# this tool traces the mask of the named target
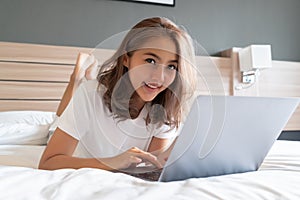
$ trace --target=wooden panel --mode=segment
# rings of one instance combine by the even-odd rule
[[[75,47],[69,47],[49,45],[31,44],[7,42],[0,42],[0,98],[2,98],[0,106],[0,110],[38,110],[55,111],[59,103],[57,99],[61,99],[62,96],[70,75],[75,64],[78,52],[93,53],[100,63],[109,58],[114,52],[114,50],[98,49]],[[43,81],[41,82],[32,82],[34,81]],[[56,102],[52,100],[56,98]],[[49,99],[52,101],[45,101]]]
[[[24,82],[4,81],[0,81],[0,88],[1,86],[0,95],[0,99],[61,99],[67,83],[58,83],[36,82]]]
[[[233,86],[232,84],[233,91],[233,95],[240,96],[255,96],[278,97],[300,97],[300,62],[276,61],[272,61],[272,68],[263,70],[261,70],[258,80],[255,84],[248,88],[239,90],[235,88],[241,84],[241,74],[239,64],[238,51],[242,48],[233,48],[222,52],[222,56],[229,57],[232,59],[232,76]],[[290,119],[284,130],[300,130],[300,104]]]
[[[225,95],[231,95],[233,94],[232,85],[232,66],[231,59],[227,58],[213,57],[211,57],[213,61],[218,67],[221,77],[222,80],[225,93]]]
[[[231,89],[232,93],[231,94],[235,96],[256,96],[256,92],[254,95],[253,91],[257,92],[256,91],[255,87],[251,88],[246,90],[247,91],[245,95],[245,90],[240,90],[239,90],[235,88],[241,84],[240,79],[241,81],[241,74],[239,68],[239,64],[238,51],[241,49],[239,48],[234,47],[234,48],[224,51],[221,54],[222,56],[227,57],[231,59]]]
[[[26,109],[55,111],[66,86],[69,76],[76,61],[76,58],[79,52],[92,53],[96,56],[100,63],[110,57],[114,52],[114,50],[59,46],[49,45],[32,44],[5,42],[0,42],[0,81],[0,96],[1,100],[0,110],[15,110]],[[208,88],[216,90],[213,94],[217,93],[229,95],[270,96],[300,96],[299,87],[299,63],[289,62],[273,61],[273,66],[272,71],[267,70],[262,72],[258,83],[246,90],[236,90],[235,87],[240,84],[240,76],[237,53],[240,48],[234,48],[222,53],[227,57],[197,57],[197,63],[202,74],[202,79],[199,91],[202,94],[211,94]],[[300,130],[300,109],[299,107],[284,130]],[[41,82],[31,82],[33,81],[43,81]],[[221,81],[222,87],[219,86]],[[45,101],[50,99],[52,101]]]
[[[35,100],[37,101],[32,100],[28,101],[24,100],[0,100],[0,111],[9,111],[28,110],[47,111],[57,112],[56,111],[56,110],[60,102],[61,101],[45,101]]]
[[[202,95],[211,95],[209,94],[217,95],[215,94],[222,95],[228,95],[232,94],[231,85],[231,60],[230,58],[210,57],[197,57],[196,60],[198,69],[201,75],[199,78],[199,82],[198,93]]]
[[[261,70],[261,74],[259,77],[259,94],[265,96],[277,96],[296,97],[300,97],[300,62],[273,61],[272,64],[272,68],[265,70]]]
[[[76,61],[76,58],[79,52],[90,53],[95,53],[101,63],[103,59],[107,59],[110,55],[111,56],[114,50],[98,49],[89,48],[77,47],[56,46],[52,45],[30,44],[24,43],[0,42],[0,61],[28,62],[48,63],[61,64],[69,64],[74,65]]]
[[[68,82],[73,69],[73,66],[69,65],[55,65],[47,64],[25,63],[20,63],[4,62],[0,62],[0,80],[11,80],[44,81],[51,81]]]
[[[283,129],[286,130],[294,130],[299,131],[300,129],[300,104],[292,116],[289,120],[287,126]]]
[[[244,89],[236,89],[236,85],[237,86],[241,84],[241,74],[239,66],[238,52],[241,48],[232,48],[232,49],[225,51],[223,55],[231,54],[232,61],[233,79],[233,83],[234,95],[241,96],[252,96],[285,97],[300,97],[300,79],[297,77],[300,77],[300,62],[275,61],[272,61],[272,68],[263,70],[260,71],[260,75],[258,76],[258,80],[255,84],[248,88]]]
[[[300,62],[275,61],[272,61],[272,68],[267,70],[262,70],[259,79],[258,91],[260,96],[286,97],[300,97]],[[300,104],[297,109],[289,121],[284,130],[300,130]]]

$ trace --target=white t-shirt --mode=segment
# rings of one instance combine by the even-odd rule
[[[76,91],[72,99],[58,121],[58,127],[65,132],[79,141],[79,142],[74,154],[80,157],[94,157],[99,158],[115,156],[133,147],[137,147],[143,150],[147,150],[153,136],[159,138],[168,138],[172,140],[177,136],[176,130],[167,131],[170,126],[164,125],[158,129],[153,126],[146,127],[145,120],[144,120],[147,114],[147,109],[145,105],[137,118],[132,120],[133,119],[122,120],[114,118],[112,114],[104,103],[102,97],[105,90],[104,86],[100,88],[100,92],[97,88],[99,83],[95,80],[91,80],[81,84],[79,88]]]

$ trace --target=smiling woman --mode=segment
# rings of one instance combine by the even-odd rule
[[[145,19],[136,24],[127,34],[114,54],[101,65],[96,80],[92,80],[82,83],[76,91],[69,104],[60,108],[66,108],[58,120],[58,127],[55,131],[41,159],[39,167],[45,169],[74,168],[93,167],[113,171],[125,170],[143,162],[150,162],[157,168],[161,168],[167,155],[163,153],[175,138],[185,115],[188,100],[192,98],[196,88],[195,55],[192,40],[188,33],[168,19],[160,17],[154,17]],[[86,55],[80,54],[72,77],[80,80],[85,69],[90,69],[89,65],[94,66],[95,60]]]

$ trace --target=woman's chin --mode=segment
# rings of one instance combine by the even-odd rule
[[[146,96],[148,97],[142,96],[143,97],[140,96],[143,101],[146,102],[150,102],[157,96],[150,96],[152,97]]]
[[[137,93],[141,99],[145,102],[149,102],[153,100],[159,93],[161,91],[157,90],[151,90],[145,87],[142,87],[138,89],[137,92]]]

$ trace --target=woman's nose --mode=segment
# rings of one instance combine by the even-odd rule
[[[153,67],[152,74],[152,79],[154,79],[162,83],[164,80],[164,66],[162,65],[157,65],[154,69]]]

